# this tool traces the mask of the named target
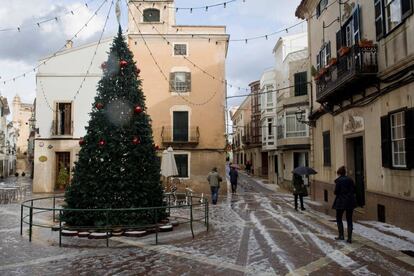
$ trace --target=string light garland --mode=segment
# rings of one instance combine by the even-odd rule
[[[155,57],[153,53],[148,45],[146,40],[143,35],[134,16],[133,15],[132,11],[128,8],[128,10],[131,16],[144,43],[154,63],[160,72],[163,77],[164,80],[168,83],[171,88],[171,84],[172,85],[164,71],[162,69]],[[210,102],[215,96],[217,93],[217,89],[210,98],[205,101],[200,103],[196,103],[189,100],[179,93],[177,93],[180,98],[181,98],[189,104],[197,106],[201,106],[206,104]]]
[[[220,78],[213,75],[208,72],[200,66],[198,65],[187,57],[183,55],[182,58],[189,62],[191,64],[198,69],[204,74],[210,77],[211,79],[226,85],[227,86],[231,88],[236,88],[240,90],[250,91],[250,88],[244,88],[230,83],[225,79]],[[152,25],[152,27],[158,34],[167,44],[168,45],[172,44],[172,42],[166,38],[166,36],[161,33],[156,26]],[[129,9],[131,16],[132,16],[136,26],[140,33],[142,38],[143,38],[143,36],[140,31],[138,25],[137,21],[135,19],[131,10]],[[134,4],[135,7],[139,12],[143,17],[143,14],[139,7]]]
[[[75,15],[75,12],[85,6],[85,7],[89,9],[89,5],[96,0],[91,0],[87,2],[75,9],[70,10],[66,12],[61,15],[55,16],[45,19],[43,19],[31,24],[22,25],[14,27],[9,27],[1,29],[0,28],[0,32],[14,31],[18,31],[19,32],[27,28],[36,26],[40,28],[42,24],[44,24],[50,22],[58,22],[60,18],[62,18],[68,15]]]
[[[5,85],[10,82],[15,82],[17,79],[22,78],[27,76],[25,75],[35,72],[42,65],[44,65],[53,58],[62,50],[66,47],[66,44],[65,44],[45,60],[34,67],[29,71],[27,71],[21,74],[2,81],[0,81],[0,85],[1,84]],[[98,13],[104,5],[108,0],[103,0],[100,5],[95,11],[92,15],[87,21],[69,40],[73,41],[76,37],[77,38],[80,33],[86,28],[87,28],[89,23],[91,22],[94,17],[98,15]],[[1,75],[0,78],[1,80]]]
[[[95,57],[96,57],[98,48],[100,45],[110,16],[109,16],[113,6],[114,2],[114,0],[112,0],[106,18],[105,22],[98,41],[93,54],[92,58],[85,75],[84,75],[82,80],[74,96],[73,97],[74,102],[83,87],[83,85],[90,72],[90,69],[93,64]],[[48,107],[55,113],[55,109],[52,108],[45,94],[43,84],[39,79],[40,84],[42,93]],[[97,103],[95,107],[99,110],[103,108],[103,104],[101,103]]]
[[[224,2],[209,5],[192,7],[175,7],[164,5],[164,9],[168,8],[175,9],[177,13],[180,10],[186,10],[190,11],[190,13],[195,10],[204,10],[207,12],[211,8],[217,7],[221,7],[226,8],[228,4],[239,1],[240,0],[232,0]],[[245,1],[246,0],[241,1],[244,3]]]

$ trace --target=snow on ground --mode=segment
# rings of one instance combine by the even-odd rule
[[[268,231],[267,232],[266,228],[259,220],[254,214],[252,211],[250,214],[250,218],[259,231],[260,233],[267,242],[269,247],[271,248],[272,253],[274,253],[280,262],[282,264],[287,268],[290,273],[294,270],[294,265],[284,257],[285,253],[276,243],[272,238]]]
[[[363,224],[372,226],[377,229],[384,232],[390,233],[405,239],[412,243],[414,243],[414,233],[411,232],[392,225],[380,222],[374,221],[361,221],[359,222]],[[414,244],[413,247],[414,249]]]
[[[330,245],[326,242],[321,239],[320,239],[315,235],[312,233],[308,233],[309,236],[312,240],[317,246],[324,254],[335,262],[342,267],[346,268],[357,265],[357,263],[340,251],[335,249]]]
[[[248,253],[248,257],[247,261],[248,267],[248,271],[247,275],[276,275],[276,273],[269,262],[266,255],[260,247],[257,240],[253,234],[253,230],[249,230]]]
[[[409,242],[393,236],[385,234],[375,229],[364,226],[358,223],[354,223],[354,232],[359,235],[364,237],[377,243],[388,248],[399,251],[402,250],[414,250],[414,243]]]

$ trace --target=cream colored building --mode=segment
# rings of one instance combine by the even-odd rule
[[[39,63],[47,62],[39,67],[36,77],[36,126],[37,130],[34,139],[34,165],[33,192],[51,193],[55,191],[55,184],[58,173],[62,165],[68,168],[73,168],[80,148],[78,140],[86,134],[85,128],[89,120],[98,82],[102,77],[101,64],[107,60],[109,49],[113,39],[109,38],[102,41],[98,48],[96,43],[76,47],[72,47],[72,43],[67,43],[67,48],[52,57],[46,57]],[[91,66],[90,65],[95,49],[98,50]],[[87,71],[90,66],[89,73],[83,81]]]
[[[276,163],[269,167],[269,179],[277,184],[289,189],[291,187],[292,173],[293,169],[299,166],[306,166],[309,164],[308,160],[310,147],[309,130],[309,126],[301,122],[298,112],[302,115],[305,121],[309,112],[309,102],[310,86],[308,85],[307,72],[309,67],[307,45],[307,33],[302,33],[294,35],[280,38],[274,47],[277,93],[276,91],[277,101],[276,107],[277,119],[277,149],[274,153],[274,159]],[[293,49],[286,53],[284,52],[285,45],[290,45]]]
[[[12,117],[13,127],[15,128],[17,137],[17,149],[16,156],[17,160],[16,169],[19,174],[24,172],[27,174],[30,170],[28,160],[28,140],[30,132],[29,129],[29,120],[32,114],[33,108],[33,104],[23,103],[17,94],[13,99],[13,108]]]
[[[217,167],[220,174],[224,175],[224,170],[226,157],[225,114],[225,98],[226,94],[225,71],[225,63],[229,37],[224,26],[199,26],[177,25],[175,19],[175,3],[171,0],[165,1],[129,1],[129,45],[141,70],[141,76],[149,114],[152,120],[154,140],[162,149],[172,145],[174,149],[180,177],[185,185],[189,185],[197,192],[208,192],[209,188],[206,177],[212,167]]]
[[[250,161],[247,156],[247,142],[251,134],[251,97],[247,96],[240,106],[231,115],[231,119],[233,123],[233,159],[232,163],[237,164],[240,168],[244,169],[247,161]]]
[[[357,199],[361,207],[356,210],[357,217],[388,222],[414,231],[414,101],[414,29],[413,0],[405,0],[347,1],[341,5],[335,0],[303,0],[297,9],[296,15],[301,18],[308,19],[308,26],[311,72],[317,80],[313,82],[313,107],[310,118],[317,125],[312,130],[312,149],[311,164],[318,172],[312,184],[313,198],[323,203],[326,211],[331,210],[336,169],[340,166],[347,165],[350,176],[356,181]]]
[[[261,103],[260,85],[260,81],[255,81],[249,84],[251,90],[250,95],[250,108],[251,116],[250,123],[249,132],[245,140],[245,150],[247,157],[247,161],[251,162],[251,173],[256,176],[262,176],[262,142],[261,137],[262,133],[261,128],[261,111],[260,107]]]

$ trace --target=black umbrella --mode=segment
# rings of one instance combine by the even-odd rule
[[[300,167],[296,167],[293,171],[294,174],[301,175],[313,175],[318,173],[312,168],[303,166],[298,166]]]

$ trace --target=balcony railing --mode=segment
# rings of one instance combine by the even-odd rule
[[[73,129],[74,129],[73,125],[73,121],[70,122],[70,126],[67,125],[63,126],[59,126],[55,120],[52,121],[51,131],[51,135],[54,136],[69,136],[73,135]]]
[[[322,74],[319,74],[317,82],[317,101],[321,103],[328,102],[334,103],[349,98],[354,94],[371,85],[375,82],[378,71],[377,45],[362,47],[358,45],[355,45],[349,48],[343,48],[343,55],[322,70]]]
[[[162,143],[165,145],[198,145],[200,136],[199,127],[195,126],[188,129],[188,134],[186,133],[182,133],[178,134],[177,131],[174,135],[174,129],[170,126],[163,126],[162,129],[161,133]]]

